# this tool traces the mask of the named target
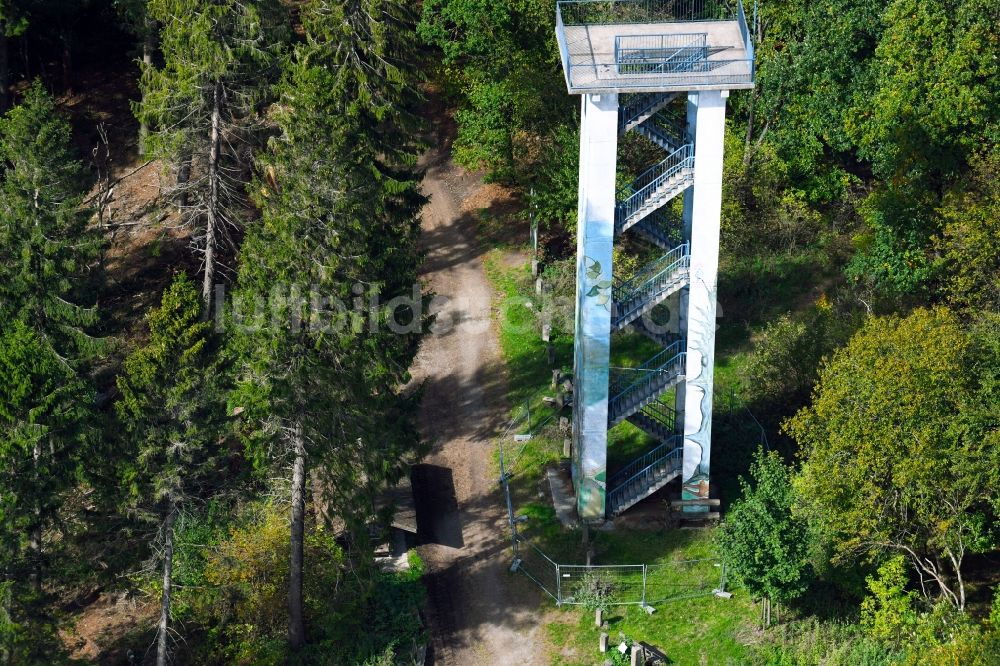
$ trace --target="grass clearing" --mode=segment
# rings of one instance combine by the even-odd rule
[[[496,312],[501,349],[508,371],[513,418],[521,418],[515,431],[536,433],[528,442],[506,445],[506,463],[514,473],[510,489],[517,514],[526,518],[521,531],[550,557],[563,564],[583,564],[587,559],[581,531],[560,526],[548,497],[545,469],[561,461],[563,437],[552,409],[542,407],[541,396],[555,394],[551,387],[552,369],[571,369],[573,348],[572,335],[554,335],[555,365],[549,366],[546,345],[541,339],[538,306],[530,266],[512,262],[510,248],[494,248],[486,254],[485,267],[499,297]],[[756,616],[751,601],[739,592],[730,600],[716,598],[709,593],[720,582],[721,572],[708,558],[715,558],[714,530],[662,530],[591,531],[595,564],[660,564],[668,572],[676,570],[678,581],[698,585],[704,596],[663,601],[652,616],[635,606],[615,606],[606,615],[613,642],[620,632],[634,640],[644,640],[662,649],[678,664],[714,664],[741,663],[745,648],[737,638]],[[566,605],[557,610],[548,602],[546,633],[552,650],[551,663],[568,665],[601,663],[598,647],[599,630],[593,626],[593,614],[578,606]],[[609,468],[613,471],[656,445],[656,441],[627,422],[609,431]],[[612,364],[635,367],[659,351],[659,347],[640,334],[617,336],[612,350]],[[547,417],[554,416],[543,429],[533,430]],[[679,564],[693,560],[703,560],[698,565]],[[529,408],[533,411],[529,424],[525,413]],[[738,372],[738,364],[731,365],[733,376]],[[680,596],[677,589],[664,596]]]

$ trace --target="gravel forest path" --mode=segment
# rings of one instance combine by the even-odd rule
[[[522,577],[509,574],[510,550],[503,504],[493,464],[493,446],[507,416],[504,375],[497,334],[491,318],[493,291],[485,273],[475,211],[463,211],[463,204],[483,188],[481,177],[452,164],[451,156],[452,125],[442,120],[422,163],[425,173],[423,188],[430,201],[422,213],[423,243],[426,256],[422,277],[427,289],[437,296],[435,332],[426,337],[413,369],[414,380],[423,383],[424,394],[420,420],[421,434],[434,448],[423,464],[414,467],[413,482],[421,544],[418,550],[425,563],[429,602],[432,665],[520,666],[546,663],[544,633],[540,628],[540,593]]]

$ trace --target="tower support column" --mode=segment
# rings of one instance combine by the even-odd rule
[[[574,377],[573,447],[573,472],[580,518],[589,522],[604,521],[607,472],[607,435],[612,293],[612,255],[616,200],[616,173],[618,130],[618,96],[614,93],[582,96],[580,162],[578,210]]]
[[[709,479],[710,467],[718,270],[722,193],[726,91],[701,91],[689,97],[689,117],[694,116],[695,156],[694,183],[687,196],[690,202],[691,244],[690,284],[687,301],[685,321],[687,332],[686,384],[683,396],[683,430],[684,438],[682,499],[707,499],[709,495]],[[686,507],[695,511],[707,511],[707,507]]]

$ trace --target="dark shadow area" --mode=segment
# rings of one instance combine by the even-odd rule
[[[411,479],[415,504],[419,540],[421,544],[437,544],[459,549],[464,546],[461,523],[452,470],[448,468],[426,464],[412,466]]]

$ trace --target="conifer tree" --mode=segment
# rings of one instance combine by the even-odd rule
[[[39,587],[43,568],[42,537],[62,499],[62,493],[75,479],[80,454],[93,421],[93,397],[89,390],[88,363],[102,345],[87,333],[96,320],[96,311],[80,304],[87,296],[85,286],[90,280],[90,269],[99,249],[99,239],[86,229],[85,213],[80,210],[83,189],[81,165],[73,158],[69,125],[58,115],[51,99],[38,84],[29,89],[23,102],[0,119],[0,320],[6,329],[4,391],[0,396],[0,422],[3,428],[4,475],[0,478],[0,493],[16,503],[0,513],[25,527],[35,588]]]
[[[79,455],[90,434],[92,392],[74,371],[61,361],[49,344],[21,319],[0,326],[0,442],[0,618],[21,618],[19,631],[2,621],[0,625],[0,654],[17,655],[27,660],[34,650],[41,649],[51,657],[37,632],[39,619],[30,607],[40,599],[45,553],[42,542],[44,530],[52,525],[68,488],[75,482],[79,466]],[[26,632],[35,634],[27,644],[17,644]],[[33,656],[43,660],[42,653]]]
[[[176,176],[176,185],[172,190],[180,204],[183,221],[192,229],[194,246],[201,255],[203,264],[202,298],[210,307],[220,247],[230,239],[229,231],[242,223],[249,149],[264,124],[260,112],[268,92],[281,41],[276,0],[149,0],[147,11],[150,17],[161,24],[160,43],[165,63],[161,69],[144,63],[141,84],[143,99],[135,109],[140,122],[151,128],[145,143],[151,157],[163,160]]]
[[[3,196],[0,200],[0,317],[8,321],[20,317],[68,364],[76,367],[100,348],[100,344],[86,333],[96,322],[96,311],[82,303],[92,302],[92,268],[100,250],[100,237],[87,228],[87,211],[80,209],[84,193],[83,168],[73,154],[70,126],[57,112],[51,98],[37,82],[27,93],[23,103],[11,110],[0,122],[0,177]]]
[[[387,483],[398,482],[418,444],[411,418],[413,401],[399,394],[418,343],[419,323],[410,334],[395,334],[389,329],[385,310],[345,314],[337,303],[353,307],[361,286],[385,300],[411,294],[415,280],[417,213],[422,202],[413,171],[417,151],[407,134],[415,125],[415,57],[404,47],[407,30],[412,31],[410,9],[401,2],[316,2],[302,8],[308,42],[297,50],[282,87],[283,93],[277,120],[281,132],[272,142],[257,190],[263,219],[250,230],[243,246],[235,309],[269,299],[269,321],[236,321],[235,345],[241,361],[235,400],[254,437],[256,457],[267,464],[290,464],[292,501],[289,597],[289,644],[296,651],[306,642],[302,595],[306,483],[315,471],[335,512],[352,534],[361,533],[375,514],[375,498]]]
[[[164,294],[160,307],[152,310],[147,317],[150,331],[149,342],[129,356],[118,382],[121,398],[116,407],[126,431],[136,447],[134,464],[128,466],[124,481],[128,485],[130,510],[158,523],[162,542],[162,584],[161,610],[157,635],[157,666],[167,664],[175,523],[191,497],[204,496],[215,481],[224,450],[219,444],[223,403],[219,387],[219,374],[211,339],[211,324],[202,320],[202,306],[197,289],[184,274],[179,274]]]

